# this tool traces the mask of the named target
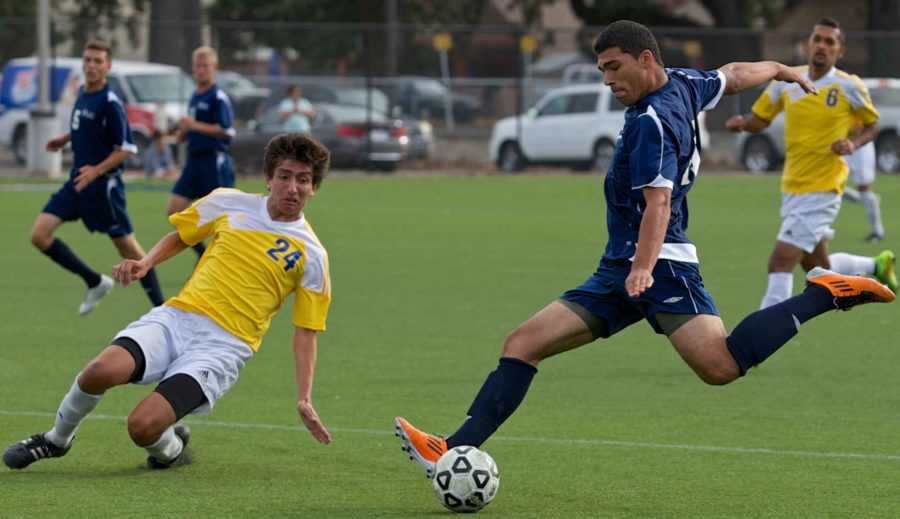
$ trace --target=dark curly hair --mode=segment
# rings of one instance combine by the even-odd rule
[[[619,20],[608,25],[594,41],[593,50],[598,55],[606,49],[615,47],[637,59],[640,53],[645,50],[650,50],[655,61],[662,67],[664,67],[656,38],[646,26],[630,20]]]
[[[267,180],[273,177],[276,168],[283,159],[292,159],[298,162],[307,164],[312,168],[313,185],[318,188],[327,173],[330,161],[330,151],[316,139],[305,133],[285,133],[274,137],[265,145],[263,171]]]

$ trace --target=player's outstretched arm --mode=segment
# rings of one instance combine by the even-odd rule
[[[188,245],[182,241],[177,231],[173,231],[165,236],[140,260],[126,259],[116,265],[112,268],[113,278],[123,286],[127,286],[133,281],[138,280],[144,277],[150,269],[183,251]]]
[[[293,342],[298,398],[297,410],[304,425],[315,439],[321,443],[331,444],[331,437],[318,416],[311,402],[314,373],[316,364],[317,346],[316,331],[296,326]]]
[[[795,69],[774,61],[762,61],[758,62],[734,62],[726,64],[718,69],[726,78],[725,94],[735,94],[753,88],[773,79],[798,84],[809,94],[818,94],[817,90],[812,84],[807,76]]]
[[[657,262],[664,239],[671,212],[671,189],[663,187],[644,187],[642,191],[645,199],[646,205],[641,221],[638,243],[631,270],[625,281],[625,287],[629,297],[637,297],[651,287],[654,282],[652,272]]]

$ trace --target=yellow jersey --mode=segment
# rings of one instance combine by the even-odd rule
[[[169,219],[185,243],[193,245],[211,236],[212,240],[191,276],[178,295],[164,303],[183,310],[207,315],[223,328],[246,342],[256,352],[273,316],[290,294],[294,294],[293,322],[295,326],[320,331],[325,330],[326,318],[331,299],[331,289],[327,253],[304,216],[293,222],[272,221],[267,210],[267,196],[243,193],[237,189],[217,189],[182,212],[171,215]]]
[[[785,114],[785,162],[781,185],[782,192],[793,194],[835,191],[841,194],[848,175],[848,169],[842,157],[832,151],[830,147],[833,142],[847,137],[852,127],[876,122],[879,117],[866,88],[858,76],[833,68],[827,74],[812,83],[819,91],[818,95],[807,95],[798,84],[773,81],[753,105],[752,112],[758,117],[771,121],[783,110]],[[795,68],[808,74],[808,65]]]

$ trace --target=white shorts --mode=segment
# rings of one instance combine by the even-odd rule
[[[144,353],[146,365],[143,377],[138,384],[151,384],[171,377],[176,374],[186,374],[198,382],[208,402],[191,413],[196,414],[206,414],[211,410],[217,400],[233,385],[245,363],[253,354],[252,349],[243,341],[225,330],[208,317],[199,313],[186,312],[171,306],[164,305],[155,308],[116,334],[115,338],[126,337],[135,341]]]
[[[870,142],[856,150],[853,154],[842,156],[849,168],[849,176],[856,186],[865,185],[870,185],[875,181],[876,167],[876,158],[874,142]]]
[[[834,232],[831,226],[838,214],[841,203],[841,196],[833,192],[819,192],[799,194],[782,194],[781,217],[782,221],[777,240],[797,247],[810,254],[819,242],[833,238]]]

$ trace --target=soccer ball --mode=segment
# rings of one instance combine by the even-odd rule
[[[444,453],[436,464],[432,480],[433,488],[439,501],[447,508],[455,512],[476,512],[489,504],[496,495],[499,485],[499,473],[496,463],[488,454],[472,446],[457,446]]]

